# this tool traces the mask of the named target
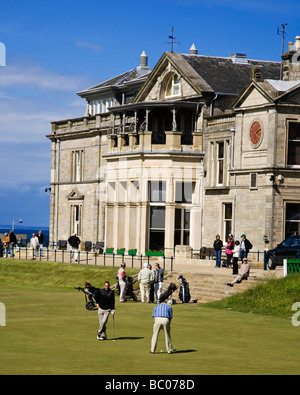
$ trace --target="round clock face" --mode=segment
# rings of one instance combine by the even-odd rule
[[[250,130],[250,139],[253,146],[257,147],[260,143],[262,139],[262,128],[259,122],[254,122]]]

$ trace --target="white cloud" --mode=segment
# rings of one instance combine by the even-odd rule
[[[23,60],[19,60],[17,64],[10,64],[5,67],[1,68],[0,77],[0,88],[5,88],[14,86],[19,88],[24,87],[31,89],[39,89],[51,91],[56,91],[60,92],[71,91],[75,92],[84,86],[88,86],[88,79],[78,76],[60,74],[47,69],[35,63]]]
[[[103,49],[100,45],[87,42],[79,40],[78,39],[75,43],[76,46],[79,47],[90,49],[96,51],[101,51]]]
[[[91,85],[91,81],[83,77],[54,72],[28,60],[18,59],[18,61],[0,69],[0,145],[1,149],[0,166],[2,170],[1,187],[1,195],[9,190],[25,193],[35,184],[43,186],[48,185],[50,177],[51,161],[51,143],[45,136],[51,133],[51,122],[70,118],[84,116],[86,104],[84,100],[77,97],[76,92]],[[8,174],[4,169],[9,169]]]

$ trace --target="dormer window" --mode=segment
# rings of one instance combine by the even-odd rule
[[[180,87],[180,83],[179,78],[177,75],[173,75],[170,79],[167,86],[166,93],[166,97],[169,97],[176,96],[180,95],[181,90]]]

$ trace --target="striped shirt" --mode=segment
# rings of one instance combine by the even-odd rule
[[[155,307],[153,312],[152,317],[161,317],[171,319],[173,316],[173,312],[172,308],[168,305],[164,303],[161,303]]]

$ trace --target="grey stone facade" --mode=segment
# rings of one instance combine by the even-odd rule
[[[299,179],[300,167],[298,160],[298,123],[300,124],[300,96],[295,65],[291,63],[292,45],[289,51],[284,58],[285,81],[279,81],[281,63],[249,60],[243,55],[235,54],[228,58],[206,57],[195,54],[195,47],[190,54],[165,53],[150,74],[145,53],[138,68],[78,94],[87,100],[87,112],[84,117],[52,123],[52,133],[47,136],[52,142],[50,241],[66,240],[75,231],[83,241],[103,241],[106,248],[137,250],[140,254],[149,249],[165,249],[166,254],[172,255],[176,244],[188,244],[196,250],[203,246],[211,247],[217,233],[224,241],[231,232],[237,237],[245,232],[257,251],[272,247],[297,230],[300,219]],[[185,187],[187,196],[178,196]]]

